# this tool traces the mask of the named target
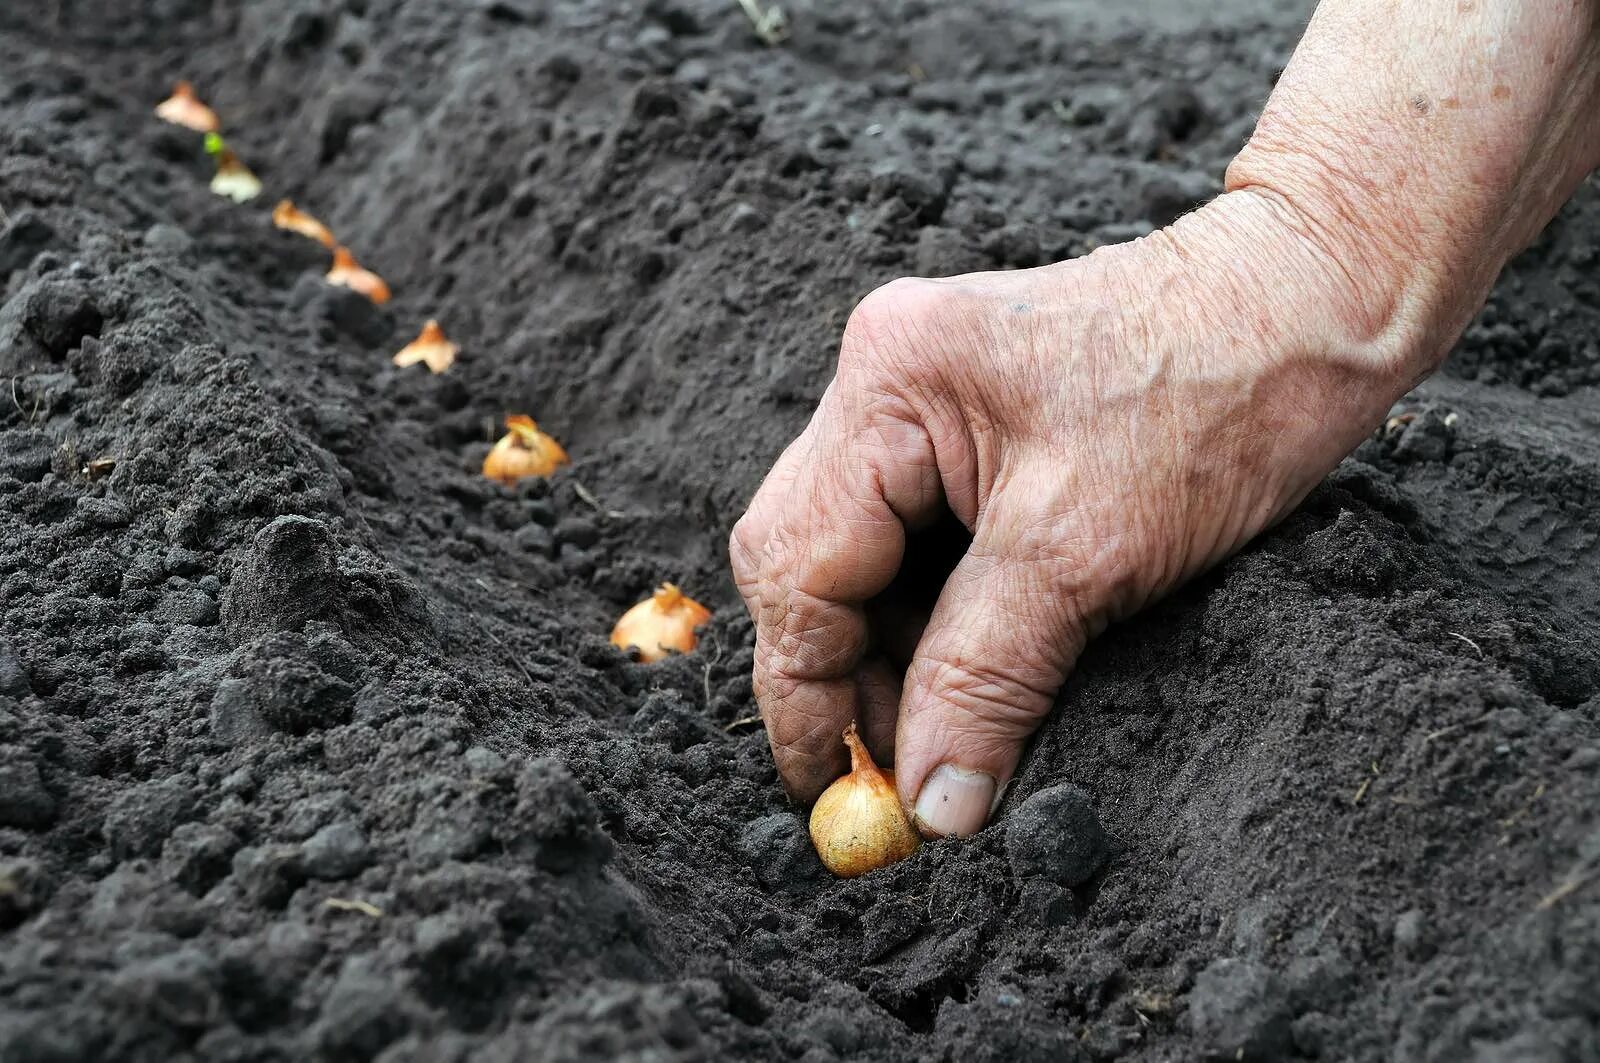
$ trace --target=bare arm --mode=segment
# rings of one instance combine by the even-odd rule
[[[1355,312],[1375,326],[1396,330],[1410,372],[1419,378],[1437,365],[1483,300],[1506,260],[1527,245],[1600,161],[1600,1],[1588,0],[1323,0],[1249,141],[1227,172],[1227,190],[1255,189],[1280,199],[1293,225],[1348,268],[1361,297]]]

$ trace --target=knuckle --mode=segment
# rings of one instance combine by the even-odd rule
[[[920,687],[931,692],[945,711],[946,726],[953,730],[1020,738],[1030,734],[1050,708],[1060,677],[1046,668],[1000,668],[974,661],[931,658],[918,662],[913,667],[922,672]]]
[[[870,293],[856,306],[846,324],[841,352],[841,364],[870,364],[875,358],[896,357],[903,351],[924,347],[919,341],[939,330],[951,292],[949,286],[918,278],[901,278],[881,286]]]
[[[770,743],[775,749],[799,756],[812,756],[828,746],[832,739],[833,723],[832,717],[827,714],[795,710],[769,714],[767,725]]]
[[[736,522],[730,534],[728,547],[730,566],[741,589],[759,579],[759,564],[764,536],[757,530],[755,519],[748,513]]]
[[[865,640],[864,621],[857,609],[824,600],[795,589],[782,602],[763,609],[758,637],[766,643],[768,671],[777,676],[800,681],[833,678],[846,674],[856,663]]]

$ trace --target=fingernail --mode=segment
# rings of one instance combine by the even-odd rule
[[[935,769],[924,782],[913,811],[917,825],[924,835],[935,837],[967,837],[981,829],[987,822],[996,793],[996,779],[987,773],[946,764]]]

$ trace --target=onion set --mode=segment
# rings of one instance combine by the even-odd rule
[[[697,641],[696,629],[710,620],[711,613],[707,608],[687,596],[673,583],[663,583],[650,597],[630,608],[617,622],[609,640],[621,649],[636,648],[640,660],[648,663],[661,660],[671,652],[688,653],[695,648]]]
[[[336,246],[336,240],[327,226],[315,217],[295,206],[291,201],[284,199],[277,204],[272,213],[272,221],[277,228],[294,232],[312,239],[331,249]]]
[[[237,157],[216,132],[208,132],[205,139],[205,150],[216,159],[216,173],[209,185],[212,191],[240,203],[245,202],[260,194],[262,187],[261,182]]]
[[[527,415],[511,415],[504,420],[508,432],[493,447],[485,458],[482,470],[485,477],[511,486],[523,478],[549,476],[559,467],[568,463],[568,455],[558,442],[538,428],[537,424]]]
[[[399,367],[406,367],[420,362],[425,363],[433,374],[442,374],[453,364],[459,351],[459,347],[447,339],[437,321],[430,318],[424,325],[418,336],[393,356],[393,364]]]
[[[166,121],[202,133],[216,133],[220,128],[220,122],[214,111],[199,100],[191,83],[185,80],[178,80],[175,85],[171,96],[155,107],[155,115]]]
[[[378,275],[360,266],[345,246],[335,246],[332,264],[325,278],[328,283],[349,288],[365,296],[376,304],[386,303],[391,297],[390,288]]]
[[[850,752],[851,766],[849,773],[832,783],[817,800],[810,817],[809,830],[815,848],[827,868],[839,877],[854,877],[894,863],[915,853],[921,841],[899,801],[893,771],[880,769],[873,761],[852,722],[843,732],[843,739]]]

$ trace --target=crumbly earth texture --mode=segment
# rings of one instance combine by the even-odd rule
[[[1600,1057],[1600,413],[1600,189],[1591,181],[1506,276],[1442,374],[1419,390],[1292,517],[1228,563],[1092,644],[990,829],[851,882],[826,875],[778,786],[750,695],[751,632],[725,570],[725,533],[826,382],[843,322],[860,295],[895,276],[1028,266],[1140,235],[1215,193],[1305,15],[1252,2],[1123,23],[1080,1],[784,0],[793,33],[769,49],[732,0],[55,0],[0,9],[0,1061],[581,1060],[1594,1060]],[[610,623],[667,578],[716,610],[696,653],[645,667],[607,645]],[[267,192],[246,206],[211,195],[199,138],[151,115],[178,76],[192,79]],[[506,412],[531,413],[574,457],[552,480],[503,489],[476,471]],[[383,309],[322,283],[326,250],[267,221],[281,195],[322,218],[397,294]],[[432,316],[463,351],[443,377],[388,360]]]

